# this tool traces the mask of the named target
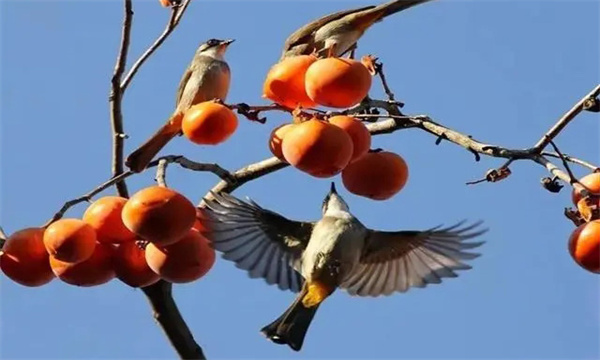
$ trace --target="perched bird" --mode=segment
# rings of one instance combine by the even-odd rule
[[[206,206],[203,211],[209,229],[204,232],[216,250],[223,253],[222,258],[235,262],[238,268],[248,271],[251,278],[263,277],[268,284],[275,284],[282,290],[300,292],[293,304],[276,320],[260,331],[272,341],[279,344],[286,344],[296,351],[301,350],[307,330],[320,304],[338,288],[346,290],[352,296],[371,296],[388,295],[394,292],[405,292],[411,287],[423,287],[431,283],[440,283],[444,277],[457,277],[455,270],[466,270],[472,268],[460,261],[477,258],[479,254],[464,251],[480,246],[483,242],[464,242],[485,233],[487,229],[477,228],[481,222],[462,227],[463,222],[446,228],[436,227],[422,231],[382,231],[369,229],[350,213],[348,204],[337,193],[333,181],[331,187],[322,204],[322,218],[314,223],[291,220],[258,205],[250,199],[246,202],[226,193],[211,193],[214,199],[204,199]]]
[[[144,143],[126,158],[125,163],[132,171],[137,172],[143,171],[157,153],[172,139],[181,134],[181,125],[185,111],[194,105],[206,101],[217,99],[225,101],[229,90],[231,75],[230,68],[224,59],[224,55],[228,47],[234,40],[228,40],[210,39],[199,46],[190,64],[181,78],[176,96],[176,106],[175,110],[167,122]]]
[[[281,59],[291,56],[300,55],[308,55],[316,52],[320,54],[326,52],[327,56],[342,56],[349,51],[356,48],[356,43],[365,32],[369,28],[375,23],[390,15],[432,0],[394,0],[375,6],[369,6],[337,12],[320,18],[298,29],[287,38],[284,44]]]

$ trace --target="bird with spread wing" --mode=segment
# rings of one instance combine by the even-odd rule
[[[238,268],[246,270],[251,278],[264,278],[268,284],[277,285],[279,289],[299,293],[292,305],[277,319],[260,331],[273,342],[287,345],[297,352],[301,349],[307,331],[320,304],[339,287],[354,296],[372,296],[389,295],[395,292],[405,292],[412,287],[424,287],[428,284],[438,284],[444,278],[457,277],[456,271],[471,269],[464,261],[476,258],[479,254],[466,251],[480,246],[483,242],[466,242],[488,231],[479,227],[481,221],[463,227],[463,222],[447,227],[436,227],[422,231],[382,231],[369,229],[350,213],[348,204],[337,192],[333,183],[322,204],[322,218],[314,222],[293,221],[262,207],[250,199],[246,202],[226,193],[211,193],[213,199],[204,199],[206,206],[203,211],[208,229],[204,233],[216,250],[222,253],[223,258],[234,262]]]

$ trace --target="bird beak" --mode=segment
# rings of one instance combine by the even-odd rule
[[[331,182],[330,193],[335,194],[337,194],[336,187],[335,188],[335,183],[333,182]]]
[[[234,42],[236,40],[234,39],[230,39],[226,40],[223,40],[221,44],[223,46],[227,46]]]

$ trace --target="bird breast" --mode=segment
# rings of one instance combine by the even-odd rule
[[[179,108],[187,109],[194,104],[212,100],[216,98],[225,101],[227,96],[230,84],[230,70],[228,64],[223,61],[208,57],[199,56],[192,65],[192,72],[185,86]]]
[[[353,269],[359,260],[364,243],[366,230],[357,220],[325,217],[316,223],[310,239],[301,259],[301,273],[305,279],[309,281],[324,276],[323,272],[331,273],[335,272],[335,278],[340,280]]]

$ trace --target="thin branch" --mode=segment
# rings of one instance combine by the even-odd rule
[[[563,164],[563,165],[566,170],[569,177],[569,179],[568,183],[571,185],[579,181],[577,179],[571,170],[564,156],[552,139],[548,138],[551,145],[558,155]]]
[[[232,181],[232,177],[231,173],[220,166],[216,164],[202,163],[195,162],[183,156],[177,155],[167,155],[159,158],[151,162],[145,170],[156,167],[162,162],[166,164],[174,163],[178,164],[182,167],[193,171],[204,172],[210,172],[225,180]],[[82,202],[89,202],[93,197],[106,189],[136,173],[131,171],[127,171],[111,178],[84,195],[65,202],[61,208],[55,214],[44,226],[45,227],[49,225],[53,222],[63,217],[68,209]]]
[[[563,154],[563,158],[567,161],[587,168],[593,171],[597,171],[600,172],[600,167],[594,165],[586,161],[570,156],[566,154]],[[550,152],[543,152],[541,155],[548,157],[551,157],[560,159],[561,157],[559,154]]]
[[[485,181],[496,181],[506,178],[511,173],[508,167],[515,160],[531,160],[545,167],[554,177],[570,183],[570,176],[553,164],[545,157],[536,153],[531,149],[511,149],[489,144],[476,140],[472,137],[453,130],[432,120],[429,116],[423,115],[411,116],[399,115],[398,105],[390,101],[366,99],[361,104],[341,112],[358,118],[375,117],[386,119],[372,123],[366,125],[372,135],[387,134],[409,128],[419,128],[436,136],[438,144],[440,139],[446,140],[462,147],[475,155],[478,162],[480,155],[507,159],[506,163],[498,169],[488,171]],[[232,174],[237,181],[235,184],[224,181],[217,183],[210,191],[215,192],[231,192],[248,182],[284,168],[290,165],[272,157],[242,168]],[[385,109],[389,115],[358,114],[358,112],[372,108]],[[578,191],[586,190],[580,185],[574,182],[573,188]],[[204,197],[208,199],[213,198],[209,191]],[[202,207],[206,206],[203,199],[198,206]]]
[[[387,82],[385,74],[383,71],[383,63],[381,62],[377,62],[377,61],[374,63],[376,72],[380,79],[385,92],[388,97],[389,101],[395,101],[395,97]]]
[[[131,0],[124,0],[124,17],[121,41],[114,71],[111,81],[111,89],[109,97],[109,103],[111,118],[112,140],[112,175],[116,176],[124,172],[123,156],[124,150],[124,141],[125,137],[123,125],[121,103],[123,91],[120,87],[120,80],[124,72],[127,60],[127,55],[129,46],[133,13]],[[120,196],[128,197],[128,191],[125,181],[120,181],[116,183],[117,190]]]
[[[166,187],[167,187],[166,180],[166,171],[168,164],[168,163],[165,159],[161,159],[158,164],[155,179],[159,186]]]
[[[123,180],[133,174],[133,173],[129,171],[115,176],[108,180],[89,192],[81,196],[66,202],[63,205],[46,224],[43,225],[43,227],[47,227],[52,223],[62,218],[68,209],[82,202],[88,202],[97,194],[119,182]]]
[[[0,227],[0,249],[2,249],[5,243],[8,238],[7,234],[6,234],[1,226]]]
[[[533,148],[536,153],[541,153],[544,149],[549,143],[549,141],[554,139],[565,127],[568,123],[572,120],[580,113],[584,110],[584,106],[589,99],[593,99],[597,98],[600,94],[600,83],[586,95],[577,102],[570,110],[565,113],[545,135],[535,144]]]
[[[150,302],[154,318],[160,326],[181,359],[194,359],[205,360],[206,358],[201,347],[196,342],[190,330],[182,316],[172,296],[172,284],[163,280],[161,280],[156,283],[147,287],[142,288],[142,290]]]
[[[150,47],[145,51],[133,65],[120,84],[121,91],[125,91],[128,86],[137,72],[147,59],[157,50],[176,27],[191,1],[192,0],[184,0],[180,5],[172,7],[171,15],[165,28],[163,31]]]
[[[566,173],[551,162],[545,157],[541,155],[535,155],[530,159],[543,166],[549,171],[551,175],[561,180],[566,183],[570,183],[571,177]],[[572,184],[573,189],[583,194],[588,194],[588,192],[580,183],[576,182]]]
[[[223,180],[216,184],[210,191],[217,193],[222,192],[230,193],[244,184],[248,182],[274,172],[289,166],[289,164],[283,162],[276,157],[272,157],[246,166],[234,172],[232,175],[236,182],[234,182]],[[212,199],[212,196],[209,191],[205,196],[208,200]],[[198,207],[205,207],[204,199],[202,199]]]
[[[251,106],[245,103],[240,103],[238,104],[224,104],[228,107],[233,110],[233,109],[237,110],[237,113],[243,115],[249,120],[254,121],[261,123],[265,123],[267,119],[264,117],[259,117],[261,112],[272,111],[282,111],[290,113],[293,111],[283,106],[277,104],[273,104],[264,106]]]

